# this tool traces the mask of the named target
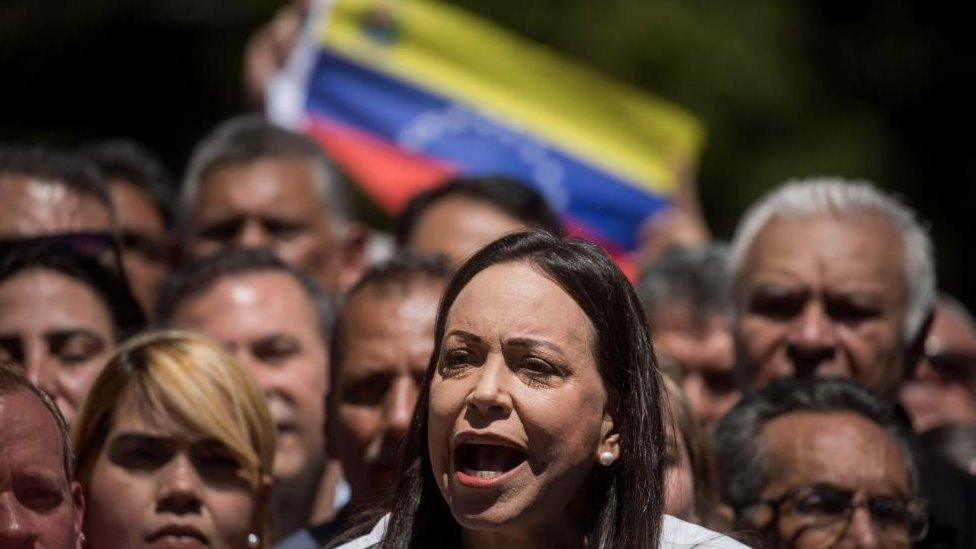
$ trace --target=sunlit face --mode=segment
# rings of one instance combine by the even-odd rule
[[[660,305],[649,319],[655,350],[675,363],[681,370],[682,386],[695,413],[710,427],[716,425],[739,399],[741,394],[734,370],[733,340],[728,323],[722,314],[714,313],[707,314],[701,319],[696,318],[687,303],[675,301]]]
[[[325,409],[324,402],[328,386],[328,357],[314,308],[307,293],[288,273],[267,271],[225,277],[200,295],[183,301],[174,312],[171,322],[174,326],[198,331],[219,341],[247,367],[265,394],[276,429],[276,450],[274,462],[274,475],[277,480],[291,478],[319,467],[323,458]]]
[[[765,425],[761,435],[770,478],[762,492],[763,499],[774,499],[804,486],[824,486],[853,493],[856,501],[865,501],[878,497],[890,497],[906,501],[910,495],[907,466],[895,439],[879,426],[859,415],[851,413],[817,413],[803,412],[788,414],[774,419]],[[828,526],[807,526],[805,516],[797,510],[797,502],[791,500],[783,503],[775,514],[769,509],[769,517],[777,517],[777,522],[772,525],[782,546],[791,546],[800,549],[830,547],[846,548],[863,547],[908,548],[907,528],[883,528],[873,519],[865,506],[859,505],[852,512],[850,521],[840,521]]]
[[[64,274],[46,269],[28,269],[0,283],[0,361],[7,361],[53,398],[70,424],[98,374],[104,366],[114,348],[113,325],[108,308],[87,285]]]
[[[12,238],[71,232],[103,232],[112,231],[110,209],[95,198],[77,193],[58,181],[45,180],[13,174],[4,174],[0,179],[0,238]]]
[[[877,216],[841,217],[825,215],[799,219],[774,219],[760,230],[747,254],[736,288],[737,323],[736,334],[742,356],[755,383],[761,386],[778,377],[832,376],[853,378],[876,392],[889,395],[902,379],[904,370],[903,333],[907,294],[904,256],[900,238],[887,221]]]
[[[211,170],[202,181],[192,223],[189,250],[194,257],[204,257],[226,248],[270,248],[285,261],[318,277],[328,291],[337,291],[343,262],[341,250],[333,235],[334,223],[315,190],[315,172],[313,163],[303,158],[266,158],[240,164],[232,164]]]
[[[687,521],[695,522],[699,520],[695,500],[695,480],[685,439],[683,435],[672,420],[665,421],[667,448],[665,474],[665,513]]]
[[[459,265],[481,247],[507,234],[526,229],[526,224],[510,216],[491,204],[480,200],[458,196],[452,196],[441,199],[429,207],[418,220],[408,243],[408,248],[416,253],[429,254],[443,254],[452,265]]]
[[[154,312],[156,299],[159,289],[168,271],[167,244],[168,237],[164,220],[160,212],[153,204],[147,195],[132,184],[124,180],[116,179],[110,181],[110,194],[117,216],[117,222],[122,248],[122,258],[127,276],[132,290],[145,311]]]
[[[471,531],[521,530],[563,524],[570,529],[578,527],[582,493],[587,478],[603,450],[619,455],[618,441],[607,408],[607,396],[594,355],[597,334],[585,313],[561,287],[525,263],[504,263],[482,270],[461,291],[449,311],[437,367],[430,386],[428,435],[431,466],[442,494],[462,528]]]
[[[125,399],[115,413],[106,441],[95,462],[85,488],[88,504],[84,532],[92,549],[122,548],[247,548],[247,535],[259,529],[260,492],[241,477],[237,462],[226,448],[214,439],[194,435],[166,420],[146,418],[141,407],[130,399]]]
[[[7,548],[29,547],[39,549],[79,549],[82,516],[84,512],[84,500],[78,482],[69,485],[64,468],[61,436],[52,415],[39,400],[24,389],[17,389],[0,395],[0,546]]]
[[[915,431],[922,432],[935,426],[954,423],[976,425],[976,334],[975,329],[949,307],[940,305],[936,310],[932,325],[925,342],[925,354],[916,367],[913,378],[900,387],[901,401],[910,417]]]
[[[381,294],[369,286],[356,293],[348,303],[342,316],[342,363],[339,368],[332,398],[334,405],[330,419],[334,424],[335,442],[331,449],[342,463],[344,475],[352,490],[352,500],[358,503],[379,494],[393,485],[399,445],[410,424],[420,385],[425,374],[433,347],[434,325],[441,288],[439,283],[417,282],[408,289],[386,291]]]

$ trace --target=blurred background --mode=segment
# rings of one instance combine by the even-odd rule
[[[974,118],[970,23],[961,5],[900,1],[739,0],[735,2],[671,0],[448,0],[613,76],[688,108],[706,124],[708,136],[698,178],[705,217],[715,237],[728,239],[740,214],[765,190],[791,176],[834,175],[869,179],[903,196],[930,225],[937,248],[940,285],[973,309],[976,304],[976,265],[967,246],[976,234],[973,147],[970,125]],[[0,4],[0,141],[72,146],[93,139],[128,136],[158,152],[178,176],[196,140],[221,119],[247,108],[242,83],[242,55],[248,36],[271,18],[284,2],[271,0],[89,0],[85,2],[2,0]],[[382,227],[375,209],[367,214]]]

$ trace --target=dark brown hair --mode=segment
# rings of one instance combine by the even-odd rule
[[[599,372],[608,395],[610,412],[621,441],[621,457],[610,467],[594,466],[588,481],[588,506],[582,528],[589,548],[657,548],[664,505],[662,488],[664,448],[659,375],[642,309],[633,288],[611,259],[598,247],[575,239],[561,238],[541,230],[508,235],[486,246],[461,266],[449,283],[439,309],[435,335],[435,344],[403,452],[389,525],[381,545],[385,549],[460,546],[461,530],[442,496],[432,473],[428,450],[427,431],[430,383],[437,364],[448,312],[462,289],[481,271],[498,264],[524,261],[565,289],[592,322],[597,338],[595,352]]]

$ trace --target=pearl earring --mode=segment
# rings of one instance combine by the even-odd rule
[[[611,465],[616,459],[613,453],[609,451],[603,451],[599,456],[599,460],[600,464],[607,467]]]
[[[84,532],[79,532],[78,538],[81,545],[85,545],[87,541],[86,534],[85,536]]]
[[[248,534],[247,538],[247,542],[249,547],[257,548],[260,543],[260,539],[257,534],[252,532]]]

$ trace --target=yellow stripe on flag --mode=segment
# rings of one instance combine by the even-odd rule
[[[676,187],[680,170],[694,167],[703,139],[703,129],[697,120],[683,109],[592,71],[453,6],[431,0],[335,0],[333,9],[323,17],[318,39],[325,46],[357,62],[500,118],[507,124],[522,129],[587,162],[659,194],[669,194]],[[390,17],[389,39],[377,38],[366,31],[365,20]]]

